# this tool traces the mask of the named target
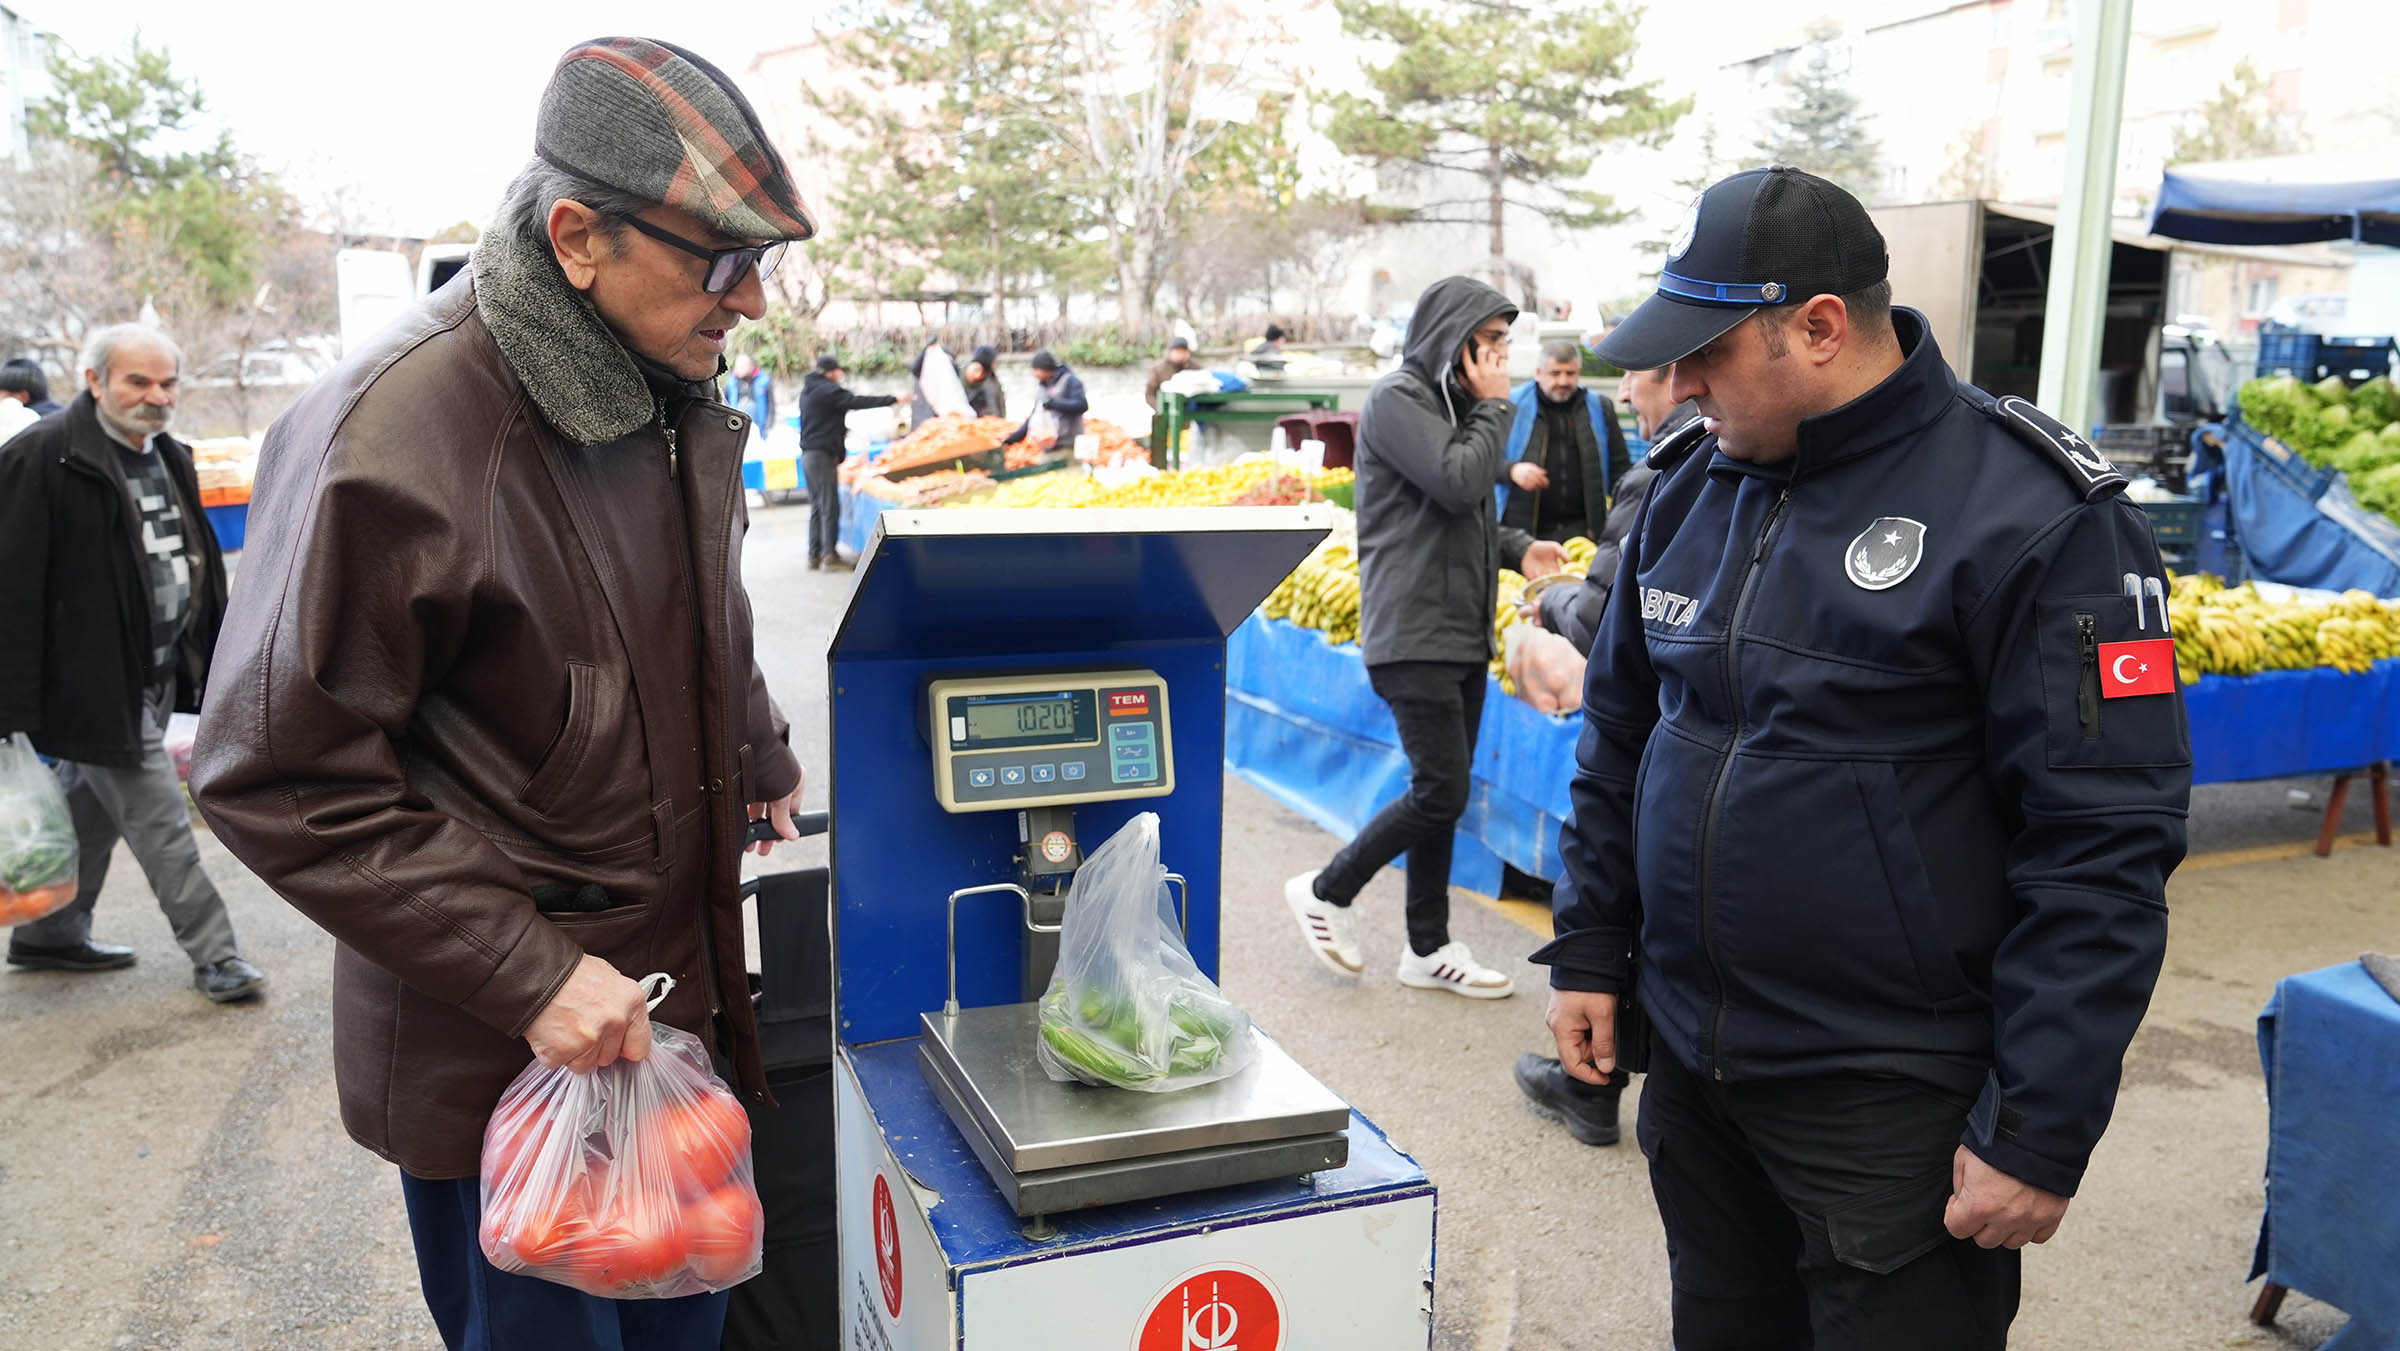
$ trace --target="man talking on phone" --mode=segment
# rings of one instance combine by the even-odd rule
[[[1513,993],[1510,977],[1480,964],[1448,931],[1448,890],[1455,828],[1467,805],[1474,746],[1494,648],[1495,574],[1504,562],[1533,577],[1560,571],[1561,547],[1499,524],[1494,490],[1507,468],[1506,449],[1516,411],[1508,396],[1508,332],[1519,311],[1491,286],[1455,275],[1432,284],[1416,303],[1401,367],[1375,384],[1362,409],[1355,464],[1358,541],[1362,590],[1361,639],[1372,687],[1391,706],[1411,772],[1406,793],[1383,808],[1327,866],[1289,879],[1285,896],[1310,953],[1337,976],[1357,976],[1365,966],[1354,936],[1353,901],[1376,872],[1406,852],[1406,942],[1396,976],[1403,985],[1487,1000]]]

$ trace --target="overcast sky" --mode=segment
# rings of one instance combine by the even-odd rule
[[[132,0],[113,6],[55,0],[7,0],[11,8],[85,55],[122,52],[134,32],[169,51],[179,74],[200,84],[210,101],[211,128],[230,128],[240,148],[278,171],[309,200],[348,184],[369,215],[358,226],[425,235],[462,219],[482,220],[529,152],[536,100],[558,55],[575,42],[602,33],[635,32],[688,46],[740,78],[754,53],[802,38],[826,6],[816,3],[702,6],[591,0],[572,6],[523,0],[482,0],[464,5],[337,7],[304,0]],[[1784,0],[1721,0],[1715,6],[1654,4],[1643,31],[1642,65],[1687,84],[1696,67],[1674,53],[1693,50],[1702,9],[1720,34],[1733,9],[1752,11]]]

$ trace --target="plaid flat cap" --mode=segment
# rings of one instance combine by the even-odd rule
[[[579,44],[563,55],[541,100],[536,129],[536,155],[557,168],[618,191],[690,212],[730,238],[745,240],[805,240],[816,234],[816,223],[748,101],[729,78],[703,58],[673,45],[637,37],[603,37]]]

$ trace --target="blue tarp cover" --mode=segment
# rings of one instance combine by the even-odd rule
[[[2217,164],[2180,166],[2165,173],[2149,228],[2156,235],[2202,243],[2226,245],[2273,245],[2345,240],[2400,246],[2400,177],[2389,165],[2319,156],[2291,156]]]
[[[1346,838],[1405,789],[1409,772],[1389,710],[1369,686],[1362,654],[1355,645],[1333,646],[1320,631],[1255,617],[1235,631],[1227,647],[1227,765],[1330,832]],[[2386,660],[2360,676],[2324,668],[2233,678],[2207,675],[2186,691],[2196,783],[2243,781],[2356,768],[2374,760],[2400,758],[2400,660]],[[1567,815],[1580,719],[1541,714],[1494,683],[1485,698],[1468,811],[1461,824],[1452,882],[1490,895],[1497,890],[1502,862],[1538,877],[1560,876],[1557,831]]]
[[[2253,1273],[2348,1312],[2351,1322],[2324,1346],[2366,1351],[2400,1344],[2400,1208],[2400,1152],[2393,1148],[2393,1105],[2400,1102],[2400,1005],[2356,961],[2284,979],[2260,1015],[2258,1035],[2270,1106],[2266,1185],[2268,1200]]]
[[[2243,422],[2237,413],[2220,430],[2227,492],[2237,538],[2253,575],[2292,586],[2333,590],[2364,589],[2378,596],[2400,595],[2400,526],[2354,500],[2340,471],[2314,468],[2294,451]]]

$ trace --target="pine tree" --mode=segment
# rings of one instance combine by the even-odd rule
[[[1767,130],[1756,146],[1761,163],[1793,166],[1836,183],[1870,204],[1881,195],[1881,149],[1860,115],[1859,102],[1836,65],[1832,38],[1822,35],[1811,43],[1807,61],[1790,81],[1788,100],[1772,114]]]
[[[1378,219],[1408,223],[1489,225],[1493,279],[1507,280],[1505,211],[1511,205],[1536,213],[1558,228],[1593,228],[1626,218],[1610,196],[1581,185],[1602,151],[1618,144],[1663,144],[1692,103],[1662,99],[1658,83],[1630,79],[1640,11],[1616,0],[1597,6],[1558,0],[1335,0],[1349,33],[1392,48],[1391,59],[1364,72],[1373,95],[1335,94],[1326,133],[1338,149],[1432,190],[1432,199],[1374,208]]]
[[[2304,148],[2303,137],[2272,109],[2266,82],[2250,59],[2245,58],[2236,64],[2231,76],[2195,114],[2197,120],[2177,130],[2167,161],[2169,165],[2272,156],[2296,152]]]

